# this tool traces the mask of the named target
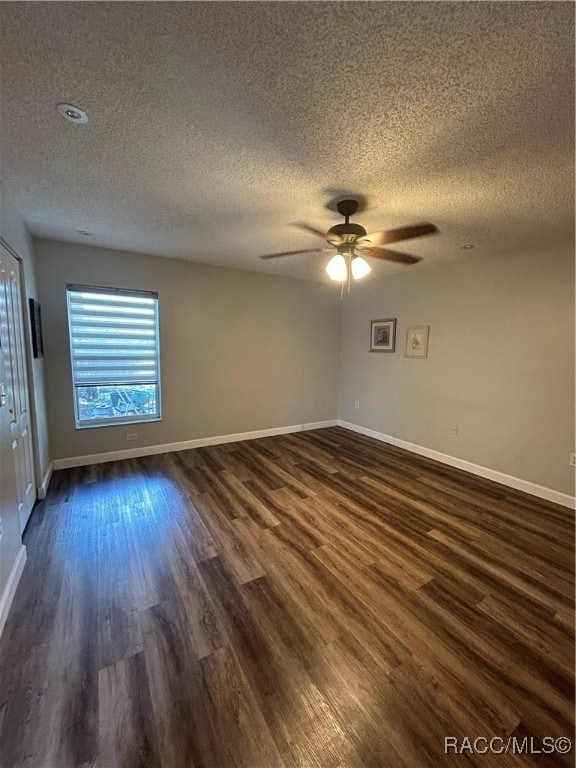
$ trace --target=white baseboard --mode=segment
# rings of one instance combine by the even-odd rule
[[[387,435],[365,427],[341,420],[323,421],[227,435],[216,436],[185,441],[68,458],[55,459],[48,471],[42,485],[46,490],[50,479],[52,469],[62,469],[190,449],[207,446],[330,427],[338,426],[415,453],[501,484],[570,508],[576,508],[576,499],[569,495],[452,456]],[[39,488],[37,497],[44,498],[40,493]]]
[[[149,446],[96,454],[58,459],[53,460],[54,469],[62,469],[76,467],[159,454],[233,442],[256,439],[271,436],[291,433],[314,429],[318,429],[338,425],[336,420],[327,421],[281,427],[191,440],[173,443]]]
[[[394,438],[391,436],[348,422],[342,420],[338,420],[337,425],[350,430],[389,444],[394,444]]]
[[[37,498],[40,500],[44,499],[46,496],[50,481],[53,473],[54,467],[54,462],[50,462],[48,468],[40,486],[37,489]]]
[[[11,570],[9,576],[6,586],[0,599],[0,637],[2,633],[13,601],[14,596],[24,568],[27,558],[26,547],[22,544]]]
[[[337,426],[338,424],[338,420],[330,420],[328,421],[316,422],[302,425],[302,431],[307,431]]]
[[[421,446],[341,420],[338,420],[338,426],[357,432],[429,458],[438,462],[452,466],[475,475],[491,480],[495,482],[572,509],[576,508],[576,501],[574,497],[537,484],[494,470]]]

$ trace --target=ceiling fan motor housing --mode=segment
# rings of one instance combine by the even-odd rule
[[[327,234],[327,239],[330,243],[331,235],[338,242],[347,242],[351,243],[355,242],[357,238],[366,236],[367,232],[361,225],[352,223],[345,223],[341,224],[338,224],[330,228]]]

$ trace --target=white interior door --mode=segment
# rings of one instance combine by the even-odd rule
[[[0,254],[0,351],[3,359],[0,371],[4,381],[0,381],[0,407],[8,410],[8,418],[2,419],[2,425],[8,422],[12,455],[11,467],[3,467],[3,473],[14,471],[17,494],[17,504],[21,532],[24,530],[36,498],[33,465],[32,441],[30,430],[30,412],[24,336],[24,317],[22,309],[20,262],[2,247]]]

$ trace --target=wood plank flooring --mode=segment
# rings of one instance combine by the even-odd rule
[[[55,472],[47,498],[35,508],[25,538],[29,557],[0,645],[0,763],[3,768],[388,768],[426,768],[430,766],[574,766],[574,754],[445,754],[445,737],[533,738],[536,749],[544,736],[574,738],[574,520],[571,511],[338,428],[332,428]]]

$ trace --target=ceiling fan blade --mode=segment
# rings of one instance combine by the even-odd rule
[[[385,230],[371,233],[357,240],[357,245],[376,246],[380,246],[426,235],[437,233],[438,229],[431,223],[424,223],[390,230]]]
[[[315,249],[309,249],[278,253],[274,254],[269,254],[260,256],[260,258],[265,260],[270,259],[288,256],[311,253],[316,253],[331,252],[335,249],[331,248],[317,248]]]
[[[320,237],[325,240],[326,238],[326,233],[319,230],[303,222],[297,221],[295,222],[291,222],[291,226],[297,227],[302,230]]]
[[[407,264],[415,264],[422,260],[421,257],[414,256],[387,249],[371,247],[362,248],[357,250],[357,254],[363,256],[367,255],[367,256],[379,259],[392,261]]]

